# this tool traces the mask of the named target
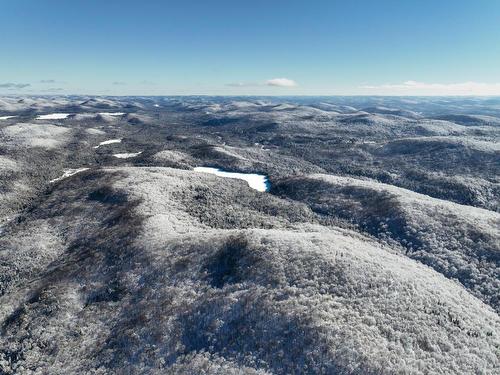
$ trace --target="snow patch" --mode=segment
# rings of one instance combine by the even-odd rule
[[[16,145],[21,145],[29,147],[33,147],[54,148],[59,146],[66,141],[66,135],[71,131],[67,128],[49,124],[38,124],[21,123],[9,126],[8,126],[0,131],[3,134],[8,137],[7,142]]]
[[[95,128],[88,128],[90,129],[86,129],[86,131],[88,134],[95,135],[102,135],[107,134],[103,131]]]
[[[245,180],[250,187],[258,191],[263,192],[268,191],[270,187],[270,184],[267,176],[258,174],[249,174],[243,173],[227,172],[217,168],[205,167],[195,167],[193,171],[213,174],[217,176]]]
[[[9,158],[5,156],[0,155],[0,174],[1,172],[17,170],[17,165],[16,161]]]
[[[214,146],[216,147],[213,147],[213,150],[222,154],[238,159],[243,160],[247,160],[236,152],[230,150],[233,149],[237,149],[229,146],[222,147],[218,146]]]
[[[154,160],[162,162],[170,161],[171,162],[178,162],[185,161],[189,160],[190,157],[186,154],[182,152],[169,150],[164,150],[157,153],[153,156]]]
[[[7,119],[18,117],[16,116],[0,116],[0,120],[9,120]]]

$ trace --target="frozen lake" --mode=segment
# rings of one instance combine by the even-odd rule
[[[71,115],[67,113],[54,113],[52,114],[40,115],[35,118],[38,120],[49,120],[66,119],[66,118]]]
[[[142,152],[130,153],[125,153],[113,154],[114,157],[122,159],[130,158],[135,157],[141,154],[143,152],[141,151]]]
[[[99,143],[99,145],[93,147],[96,149],[100,147],[101,146],[111,144],[117,143],[121,143],[122,140],[120,139],[111,139]]]
[[[247,182],[250,187],[258,191],[263,192],[268,191],[270,187],[270,184],[267,176],[258,174],[227,172],[217,168],[205,167],[195,167],[193,171],[213,174],[222,177],[237,179],[243,180]]]
[[[127,114],[123,112],[100,112],[99,115],[116,116],[121,116]]]
[[[81,172],[85,171],[89,169],[84,167],[85,168],[72,169],[68,169],[64,171],[63,175],[59,177],[49,181],[51,183],[57,182]]]

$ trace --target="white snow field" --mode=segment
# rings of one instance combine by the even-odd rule
[[[0,172],[4,171],[13,170],[17,170],[18,166],[15,160],[13,160],[5,156],[1,155],[0,156]]]
[[[60,181],[64,179],[72,176],[78,173],[88,170],[89,168],[84,167],[82,168],[72,169],[68,169],[64,171],[63,175],[57,178],[53,179],[48,182],[53,183]]]
[[[206,167],[195,167],[193,171],[199,172],[213,174],[220,177],[224,177],[229,178],[238,179],[246,181],[251,188],[261,192],[269,191],[269,182],[267,176],[258,174],[252,174],[229,172],[224,171],[216,168]]]
[[[102,130],[95,128],[89,128],[85,130],[86,132],[87,133],[91,135],[102,135],[106,134],[106,132]]]
[[[113,154],[114,157],[122,159],[132,158],[137,156],[141,154],[142,152],[141,150],[140,152],[132,153],[123,153]]]
[[[35,118],[38,120],[53,120],[64,119],[68,118],[71,114],[65,113],[54,113],[50,114],[40,115]]]
[[[110,144],[121,143],[122,139],[110,139],[112,140],[108,140],[101,142],[96,146],[94,146],[95,149],[99,148],[101,146]]]
[[[6,120],[17,117],[18,116],[0,116],[0,120]]]

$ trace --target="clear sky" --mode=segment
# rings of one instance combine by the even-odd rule
[[[0,94],[28,94],[41,93],[127,95],[212,94],[233,95],[333,95],[374,94],[383,95],[436,95],[443,94],[500,95],[500,0],[301,0],[249,0],[163,0],[0,0]]]

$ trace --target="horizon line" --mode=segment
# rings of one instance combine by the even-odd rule
[[[405,95],[371,94],[332,94],[328,95],[312,94],[282,95],[266,94],[268,95],[244,94],[163,94],[159,95],[151,94],[135,94],[131,95],[123,94],[74,94],[76,93],[62,94],[58,93],[50,94],[46,93],[42,94],[6,94],[0,93],[0,97],[24,97],[28,96],[39,97],[67,97],[76,96],[99,97],[245,97],[249,98],[256,97],[276,97],[287,98],[310,97],[383,97],[406,98],[500,98],[500,94],[482,95]]]

